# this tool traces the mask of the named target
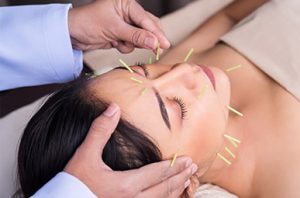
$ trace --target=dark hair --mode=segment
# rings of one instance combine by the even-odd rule
[[[22,191],[25,197],[31,196],[40,188],[59,172],[63,170],[77,148],[82,142],[86,136],[91,124],[96,117],[103,113],[107,106],[107,104],[94,96],[89,89],[89,82],[93,80],[87,80],[86,76],[67,85],[62,89],[51,96],[40,109],[31,119],[26,127],[20,143],[18,154],[18,173]],[[123,119],[121,119],[115,131],[109,140],[104,149],[102,157],[105,163],[114,170],[127,170],[137,168],[150,163],[161,161],[162,157],[159,150],[146,134]]]

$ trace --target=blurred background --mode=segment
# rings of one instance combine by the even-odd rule
[[[52,84],[50,85],[37,86],[33,87],[20,88],[13,90],[9,90],[0,92],[0,118],[3,117],[14,110],[32,102],[37,99],[47,94],[51,93],[62,86],[58,84]],[[159,17],[160,17],[177,9],[182,7],[191,2],[196,0],[138,0],[139,3],[148,11]],[[0,6],[20,5],[37,4],[62,3],[72,3],[74,7],[86,4],[91,2],[94,0],[0,0]],[[84,72],[88,72],[88,67],[84,67]]]
[[[139,3],[148,11],[159,17],[162,16],[179,8],[194,0],[138,0]],[[11,5],[22,5],[35,4],[56,3],[71,3],[74,5],[72,6],[77,6],[85,4],[94,1],[92,0],[3,0],[5,1],[0,1],[0,6]]]

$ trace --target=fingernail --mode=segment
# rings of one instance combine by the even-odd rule
[[[110,104],[108,108],[107,108],[103,114],[108,117],[111,117],[116,114],[116,113],[119,109],[119,108],[116,104],[112,103],[113,104]]]
[[[166,49],[168,49],[171,45],[172,44],[168,41],[169,40],[164,37],[164,42],[167,47]]]
[[[186,188],[190,185],[191,181],[189,180],[187,180],[184,184],[184,188]]]
[[[144,42],[145,47],[149,49],[154,49],[154,39],[149,37],[147,37]]]
[[[118,42],[116,41],[112,41],[111,43],[113,47],[117,47],[118,46]]]
[[[189,157],[186,161],[186,165],[185,165],[187,169],[192,163],[192,159],[190,158]]]
[[[191,169],[192,174],[195,174],[198,169],[198,166],[196,164],[192,164]]]

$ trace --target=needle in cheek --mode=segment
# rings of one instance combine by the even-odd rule
[[[228,105],[227,108],[231,111],[239,116],[241,116],[242,118],[243,114],[232,107]]]
[[[208,89],[208,85],[204,85],[201,89],[198,94],[198,99],[202,98],[207,91]]]
[[[143,95],[147,92],[147,88],[145,88],[141,93],[141,95]]]
[[[240,63],[239,65],[234,66],[227,69],[225,70],[228,72],[230,72],[240,68],[241,67]]]

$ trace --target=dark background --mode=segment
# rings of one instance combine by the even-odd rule
[[[38,86],[33,87],[21,88],[5,91],[0,92],[0,118],[6,115],[12,111],[25,105],[28,104],[41,97],[52,92],[61,87],[61,85],[55,84],[50,85]],[[159,17],[160,17],[181,7],[194,0],[139,0],[138,2],[147,10]],[[91,2],[92,0],[47,0],[11,0],[3,1],[0,0],[0,6],[17,5],[39,4],[52,3],[72,3],[74,7],[87,3]],[[89,70],[86,66],[83,72],[88,72]]]
[[[138,1],[144,8],[157,16],[162,16],[167,13],[171,12],[181,7],[194,0],[138,0]],[[0,2],[0,6],[3,5],[22,5],[35,4],[56,3],[71,3],[75,6],[81,5],[92,1],[94,0],[5,0],[7,1],[2,1]]]

